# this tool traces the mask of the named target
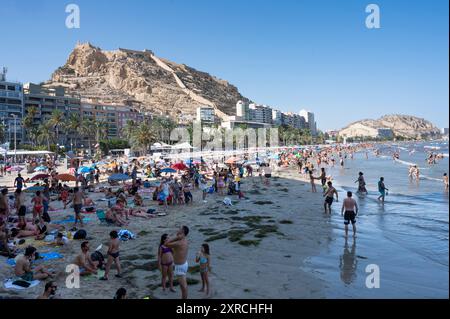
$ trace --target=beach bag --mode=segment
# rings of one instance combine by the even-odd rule
[[[214,192],[214,186],[212,186],[208,189],[208,193],[210,194],[213,194]]]
[[[83,229],[78,230],[75,234],[74,233],[73,239],[77,240],[86,239],[87,235],[87,232]]]
[[[49,212],[45,212],[42,214],[42,218],[45,222],[50,223],[51,221],[51,219],[48,213]]]

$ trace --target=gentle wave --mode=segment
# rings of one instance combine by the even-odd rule
[[[442,182],[442,179],[435,178],[424,175],[420,175],[420,179],[423,179],[435,181]]]
[[[438,150],[442,148],[438,146],[424,146],[424,148],[429,149],[431,149]]]
[[[401,164],[407,165],[409,166],[413,166],[418,164],[416,163],[414,163],[405,161],[398,159],[393,159],[397,162]],[[422,167],[418,167],[419,169],[424,170],[428,170],[431,168]]]

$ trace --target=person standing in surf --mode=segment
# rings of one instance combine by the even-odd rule
[[[358,189],[357,193],[361,194],[364,193],[365,193],[367,196],[368,192],[365,186],[366,184],[366,183],[363,176],[363,172],[359,172],[359,176],[355,183],[358,183]]]
[[[383,204],[385,200],[385,196],[387,195],[387,192],[389,189],[385,187],[384,181],[384,177],[380,177],[380,179],[378,183],[378,188],[380,195],[378,198],[378,200],[381,200]]]

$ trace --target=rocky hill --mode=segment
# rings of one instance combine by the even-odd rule
[[[432,138],[440,136],[440,130],[430,122],[422,118],[414,117],[416,116],[393,114],[395,115],[386,115],[376,120],[367,119],[355,122],[350,124],[339,132],[340,135],[348,135],[348,132],[352,132],[352,136],[364,136],[367,132],[371,132],[376,129],[390,128],[395,136],[399,136],[407,138]]]
[[[121,103],[138,107],[149,111],[157,115],[168,115],[174,118],[187,114],[194,115],[198,106],[207,105],[215,107],[220,118],[224,118],[228,115],[234,115],[236,102],[240,100],[250,101],[241,95],[236,87],[207,73],[198,71],[183,64],[179,64],[156,57],[150,50],[139,51],[120,49],[113,51],[104,51],[90,44],[78,44],[69,57],[65,65],[59,68],[54,72],[50,81],[46,82],[46,86],[63,86],[79,93],[84,97],[98,99],[104,102]]]

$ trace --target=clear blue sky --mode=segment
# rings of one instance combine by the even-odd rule
[[[140,0],[115,1],[105,0],[76,0],[70,1],[48,0],[2,1],[0,15],[0,65],[9,66],[9,79],[24,82],[39,82],[48,79],[57,67],[63,65],[77,41],[88,42],[107,50],[120,48],[151,49],[159,56],[197,68],[227,80],[238,87],[243,95],[259,103],[267,104],[285,111],[296,111],[305,108],[315,111],[319,129],[341,128],[352,121],[364,118],[376,118],[384,114],[399,113],[415,115],[428,119],[440,127],[448,127],[449,83],[448,0],[384,0],[308,0]],[[67,29],[65,25],[65,6],[70,3],[78,4],[81,11],[81,29]],[[365,7],[370,3],[379,4],[381,12],[381,29],[367,29]]]

